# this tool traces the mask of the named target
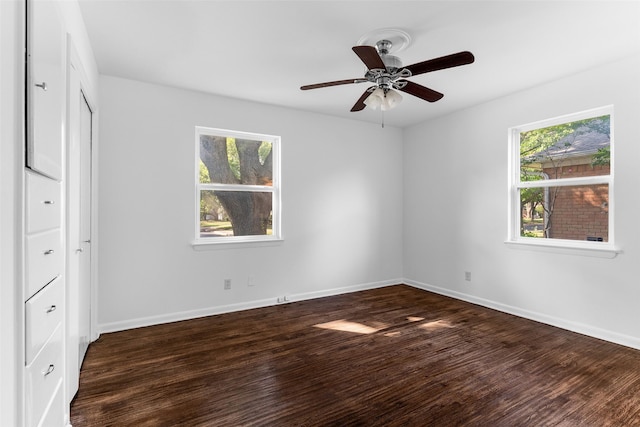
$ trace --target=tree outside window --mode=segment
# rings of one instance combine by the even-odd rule
[[[279,137],[216,129],[197,128],[196,133],[198,158],[197,162],[198,224],[197,239],[223,238],[217,241],[247,241],[279,238],[279,206],[278,169]]]

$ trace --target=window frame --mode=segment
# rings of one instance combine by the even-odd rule
[[[614,129],[614,111],[613,104],[601,107],[595,108],[513,127],[508,129],[509,152],[508,169],[509,176],[508,185],[508,236],[505,243],[518,247],[543,250],[556,249],[558,252],[611,258],[621,251],[615,247],[614,219],[615,215],[614,190],[614,160],[615,156]],[[521,181],[520,135],[524,132],[596,117],[610,115],[610,171],[608,175],[565,178],[556,178],[533,181]],[[547,189],[556,187],[597,185],[604,184],[608,186],[608,242],[581,240],[529,237],[520,235],[521,208],[520,201],[520,190],[528,188],[540,188]]]
[[[195,221],[194,239],[192,243],[194,249],[210,247],[219,247],[231,245],[246,245],[254,246],[267,245],[282,241],[281,213],[281,178],[280,174],[281,152],[281,136],[200,126],[195,126],[195,150],[194,175],[195,189],[194,193]],[[268,142],[272,143],[272,185],[231,184],[213,183],[200,183],[200,135],[211,135]],[[243,191],[248,192],[265,192],[272,193],[272,235],[231,236],[216,238],[203,238],[200,234],[200,208],[201,194],[203,190]]]

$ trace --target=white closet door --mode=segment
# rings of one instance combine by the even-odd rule
[[[80,297],[80,269],[82,254],[80,231],[80,192],[81,170],[80,131],[80,102],[81,96],[79,74],[73,66],[69,66],[69,103],[67,159],[66,169],[67,199],[67,266],[66,279],[67,287],[66,358],[66,401],[70,402],[77,392],[79,384],[79,361]]]
[[[69,69],[69,104],[67,162],[67,339],[66,347],[67,351],[66,398],[69,403],[78,390],[80,369],[91,338],[91,183],[92,112],[82,90],[81,73],[78,69],[77,56],[72,54]]]

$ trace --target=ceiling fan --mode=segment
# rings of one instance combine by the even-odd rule
[[[380,106],[383,111],[394,107],[402,98],[394,89],[407,93],[430,102],[435,102],[442,98],[444,94],[405,79],[413,76],[439,70],[473,63],[475,59],[472,53],[468,51],[460,52],[428,60],[403,67],[399,58],[389,53],[392,47],[392,42],[385,39],[377,42],[376,47],[364,45],[354,46],[352,49],[368,69],[363,78],[348,79],[301,86],[300,90],[307,90],[347,84],[371,82],[373,86],[368,87],[351,109],[352,112],[360,111],[369,106],[374,109]]]

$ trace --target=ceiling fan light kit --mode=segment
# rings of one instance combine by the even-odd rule
[[[464,51],[445,56],[424,61],[404,67],[401,60],[396,56],[390,55],[405,48],[411,40],[408,34],[400,30],[390,29],[376,30],[362,37],[359,41],[359,45],[352,48],[354,52],[367,67],[364,78],[355,78],[301,86],[301,90],[307,90],[347,84],[370,82],[374,85],[367,88],[351,109],[352,112],[360,111],[367,107],[374,109],[380,107],[383,112],[398,105],[403,98],[397,91],[401,91],[433,103],[445,95],[434,90],[405,79],[412,76],[473,63],[475,59],[471,52]],[[371,43],[372,37],[386,37],[377,39],[374,47],[363,43]],[[394,47],[394,41],[399,42],[399,46]]]
[[[363,102],[366,106],[371,108],[375,111],[379,106],[382,111],[386,111],[391,109],[398,105],[402,100],[402,96],[396,91],[389,89],[385,92],[385,90],[379,87],[374,89],[371,93]]]

